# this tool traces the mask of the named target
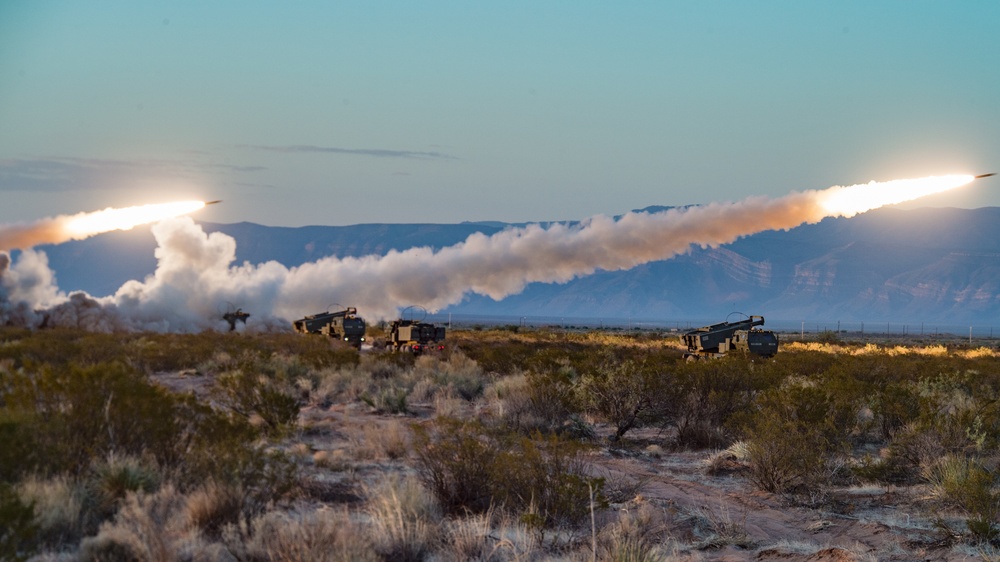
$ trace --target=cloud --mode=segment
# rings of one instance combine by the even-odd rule
[[[239,148],[247,148],[266,151],[286,153],[315,153],[338,154],[368,156],[382,158],[440,159],[457,159],[457,157],[436,151],[416,151],[381,149],[362,149],[318,146],[312,145],[238,145]]]
[[[135,180],[141,178],[196,178],[207,171],[233,173],[250,173],[266,170],[264,166],[246,166],[221,163],[205,163],[187,160],[162,159],[121,160],[52,156],[47,157],[0,159],[0,191],[33,191],[58,192],[74,190],[99,188],[103,189],[134,185]]]

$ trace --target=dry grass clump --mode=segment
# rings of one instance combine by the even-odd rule
[[[948,355],[949,351],[947,347],[938,343],[937,345],[919,346],[910,348],[912,352],[918,355],[939,357]]]
[[[598,561],[605,562],[644,562],[665,561],[670,554],[662,548],[669,542],[669,535],[662,512],[647,503],[641,503],[633,510],[623,512],[616,522],[601,530],[592,546],[593,554]]]
[[[39,530],[39,542],[44,545],[57,546],[66,543],[74,543],[82,537],[84,521],[83,505],[86,493],[80,484],[64,475],[47,479],[31,476],[20,482],[17,487],[17,491],[22,501],[34,506],[35,520]]]
[[[724,546],[733,545],[742,548],[752,548],[755,544],[752,538],[746,530],[746,522],[749,512],[745,510],[734,514],[725,502],[720,501],[718,508],[703,506],[688,514],[694,528],[695,535],[701,538],[696,548],[703,549],[716,549]]]
[[[781,343],[782,351],[800,351],[819,352],[831,354],[837,354],[845,351],[844,347],[837,344],[821,342],[805,342],[794,341]]]
[[[304,514],[293,512],[270,512],[254,519],[250,525],[228,526],[225,530],[222,540],[229,556],[226,560],[282,562],[381,562],[386,560],[377,553],[362,527],[345,511],[322,510]]]
[[[969,359],[990,358],[994,358],[998,357],[998,353],[995,349],[984,347],[980,347],[973,349],[956,351],[957,356]]]
[[[435,394],[433,403],[435,415],[439,417],[461,417],[469,407],[468,401],[456,395],[454,391],[450,386]]]
[[[736,470],[740,470],[746,467],[746,462],[750,456],[750,449],[749,444],[745,441],[736,441],[726,449],[712,453],[704,462],[705,470],[708,475],[717,475]]]
[[[496,379],[484,392],[484,397],[487,409],[498,424],[525,433],[547,429],[550,421],[545,413],[538,408],[539,404],[527,377],[523,372]]]
[[[408,454],[410,438],[410,432],[399,419],[382,422],[346,425],[343,429],[351,445],[351,451],[355,459],[377,461],[389,459],[394,460],[403,458]]]
[[[101,562],[123,560],[136,560],[152,562],[170,562],[179,558],[179,538],[183,536],[187,523],[183,515],[185,498],[176,492],[171,484],[163,485],[155,494],[129,493],[113,521],[103,523],[96,536],[85,538],[80,546],[77,559],[81,562]]]
[[[384,559],[403,562],[422,561],[436,547],[441,521],[440,509],[432,496],[415,477],[392,475],[365,491],[368,498],[367,511],[371,518],[372,534],[375,549]]]
[[[471,560],[487,562],[505,562],[509,561],[528,562],[539,560],[553,561],[558,559],[544,549],[542,537],[536,530],[512,517],[491,509],[483,513],[451,518],[444,521],[440,545],[434,555],[434,559],[444,562],[463,562]]]
[[[373,374],[362,366],[344,366],[324,369],[316,373],[317,380],[315,388],[310,394],[310,403],[326,407],[335,402],[349,402],[357,400],[371,388],[373,379]]]
[[[217,482],[214,478],[189,494],[185,501],[187,520],[190,525],[209,537],[218,537],[226,525],[239,523],[245,507],[243,490],[239,486]]]
[[[333,450],[322,450],[316,451],[313,455],[313,463],[319,468],[336,472],[341,472],[353,468],[353,462],[356,458],[350,453],[342,449],[335,449]]]
[[[580,334],[573,336],[573,339],[587,344],[613,347],[620,348],[661,348],[663,345],[663,341],[655,335],[651,337],[640,334],[628,334],[599,331],[587,331]]]

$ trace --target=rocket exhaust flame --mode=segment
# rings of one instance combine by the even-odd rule
[[[96,300],[79,293],[67,297],[51,286],[40,291],[17,279],[45,279],[45,255],[28,251],[30,272],[0,269],[0,323],[4,322],[4,305],[22,301],[36,307],[60,294],[63,302],[46,312],[48,325],[95,326],[97,330],[130,329],[169,331],[228,330],[216,311],[219,302],[238,302],[255,313],[247,330],[288,329],[288,320],[325,307],[330,301],[349,302],[370,319],[393,317],[402,307],[417,304],[433,312],[459,302],[471,292],[498,300],[521,291],[531,282],[563,283],[599,270],[622,270],[685,253],[695,246],[714,247],[766,230],[783,230],[837,216],[848,217],[872,209],[956,188],[977,179],[968,174],[866,184],[792,193],[779,198],[753,197],[738,202],[718,203],[654,213],[627,213],[618,219],[598,215],[575,225],[557,223],[547,228],[537,225],[508,229],[490,236],[475,233],[459,244],[437,250],[425,247],[354,258],[328,257],[290,269],[276,262],[235,265],[235,240],[219,232],[208,235],[188,217],[163,221],[152,228],[158,243],[156,272],[142,281],[128,281],[115,295]],[[68,219],[63,217],[59,232],[65,241]],[[79,230],[84,237],[95,224]],[[0,226],[0,242],[7,243]]]
[[[0,250],[21,249],[29,248],[41,244],[55,244],[67,241],[84,239],[94,235],[115,230],[128,230],[140,225],[187,214],[203,208],[207,204],[199,201],[184,201],[162,204],[149,204],[118,209],[110,208],[94,212],[59,216],[25,224],[4,226],[0,225]]]
[[[832,216],[850,216],[887,205],[900,203],[959,187],[975,180],[978,176],[966,175],[951,175],[916,179],[897,180],[879,183],[874,182],[846,187],[833,187],[818,193],[821,204]]]

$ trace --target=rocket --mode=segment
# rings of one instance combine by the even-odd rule
[[[988,177],[997,175],[997,173],[989,173],[985,174],[974,176],[974,179],[980,179]]]
[[[205,205],[206,206],[220,203],[223,201],[221,200],[215,200],[214,201],[206,202]],[[990,175],[992,175],[991,173]]]

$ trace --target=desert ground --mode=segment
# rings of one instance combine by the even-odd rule
[[[829,333],[805,342],[784,336],[779,354],[769,359],[736,355],[713,361],[686,363],[676,338],[659,334],[508,328],[452,330],[445,351],[421,356],[342,346],[319,336],[230,334],[113,336],[68,332],[0,331],[0,395],[8,452],[0,456],[6,534],[0,533],[0,554],[14,560],[919,560],[996,560],[1000,499],[996,477],[1000,384],[997,352],[986,342],[851,341]]]

